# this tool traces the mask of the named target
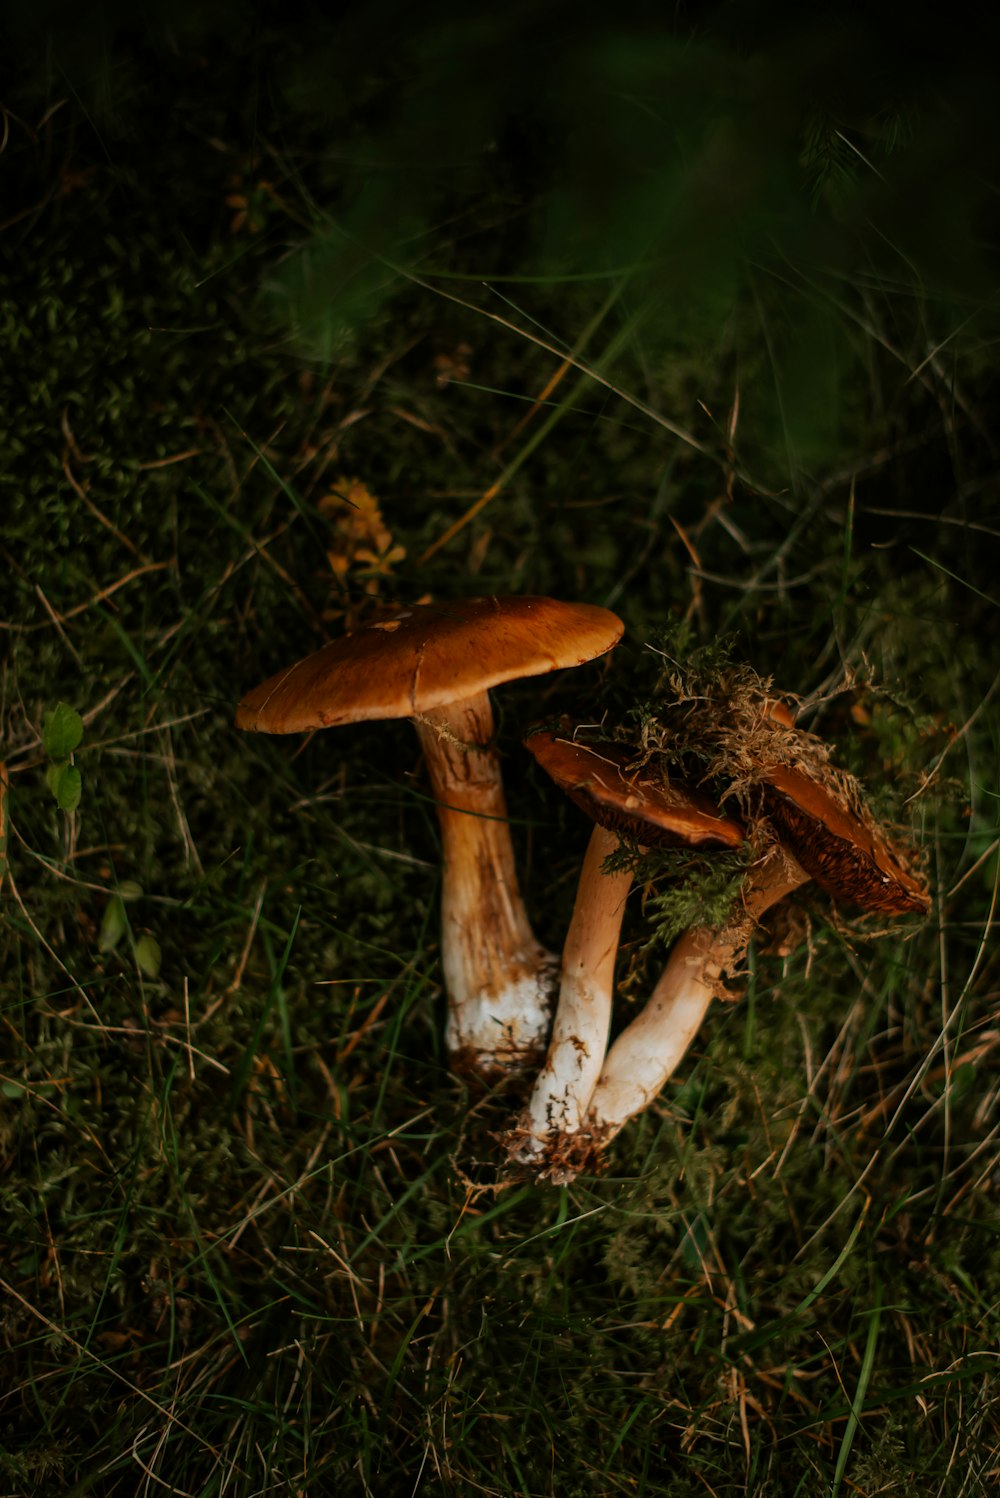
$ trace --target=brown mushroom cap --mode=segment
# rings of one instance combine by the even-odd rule
[[[795,715],[783,700],[776,698],[765,698],[762,705],[763,713],[780,727],[790,729],[795,726]]]
[[[866,910],[895,914],[928,912],[930,897],[924,884],[903,867],[893,848],[868,815],[861,816],[829,790],[791,766],[772,765],[761,773],[764,808],[780,839],[817,884],[838,900],[847,900]]]
[[[758,759],[750,777],[760,788],[761,806],[783,845],[817,884],[838,901],[854,903],[865,911],[880,911],[888,914],[925,913],[931,905],[926,885],[904,866],[905,854],[891,843],[859,800],[848,798],[836,773],[826,762],[826,751],[811,758],[815,774],[768,756],[766,742],[764,763]],[[761,703],[763,717],[779,730],[794,730],[795,718],[784,699],[764,696]],[[809,734],[801,742],[819,744]]]
[[[646,773],[627,775],[622,770],[629,757],[627,750],[615,745],[602,745],[600,751],[548,732],[536,732],[525,741],[526,747],[559,787],[597,824],[615,831],[626,831],[650,846],[693,846],[703,848],[735,848],[744,841],[743,829],[735,820],[721,815],[709,797],[683,784],[666,785]]]
[[[240,729],[273,733],[293,733],[356,722],[417,716],[507,681],[583,664],[609,651],[620,639],[624,626],[616,614],[595,605],[566,603],[544,597],[517,596],[467,599],[414,607],[337,639],[256,687],[238,705],[235,722]]]

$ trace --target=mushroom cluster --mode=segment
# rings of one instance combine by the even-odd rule
[[[828,746],[797,727],[790,711],[749,668],[717,672],[686,694],[677,678],[662,713],[580,742],[569,723],[531,733],[525,745],[542,768],[594,823],[560,964],[535,938],[519,891],[488,691],[504,683],[582,664],[610,652],[624,632],[621,620],[604,608],[537,597],[490,597],[411,607],[332,642],[247,693],[236,712],[238,728],[271,733],[296,733],[376,719],[409,718],[417,731],[438,815],[442,841],[441,955],[448,1010],[446,1037],[453,1068],[491,1080],[537,1068],[528,1101],[504,1139],[507,1172],[562,1183],[598,1164],[607,1145],[629,1119],[652,1102],[684,1056],[714,998],[727,996],[724,978],[738,969],[755,926],[773,905],[810,880],[838,902],[889,915],[927,912],[930,900],[914,854],[875,821],[854,778],[832,766]],[[707,858],[738,856],[742,871],[736,900],[722,921],[701,919],[679,936],[645,1007],[610,1044],[614,974],[625,904],[644,850],[687,849]]]
[[[677,696],[655,722],[624,731],[631,748],[615,742],[588,745],[588,752],[613,761],[637,816],[629,829],[635,839],[656,842],[640,825],[648,820],[649,778],[659,775],[673,794],[691,795],[681,776],[693,776],[718,788],[720,802],[733,803],[736,814],[727,822],[710,802],[716,818],[711,835],[717,849],[744,843],[749,863],[735,905],[721,924],[694,924],[679,937],[644,1009],[602,1053],[600,1072],[583,1102],[584,1086],[570,1090],[571,1108],[549,1082],[573,1067],[581,1031],[556,1028],[543,1071],[526,1109],[506,1141],[514,1167],[531,1167],[541,1178],[566,1183],[582,1168],[597,1165],[606,1146],[629,1119],[652,1103],[687,1051],[714,998],[727,998],[725,975],[737,971],[755,927],[769,909],[811,879],[837,902],[888,916],[927,912],[930,902],[926,885],[914,868],[915,856],[876,823],[854,778],[831,765],[829,748],[813,735],[798,730],[786,704],[767,695],[768,685],[746,667],[705,676],[685,702],[680,682],[673,684]],[[542,743],[539,761],[577,802],[581,791],[559,774],[551,751]],[[587,800],[598,800],[597,777],[587,778]],[[614,799],[619,826],[623,826],[621,794]]]

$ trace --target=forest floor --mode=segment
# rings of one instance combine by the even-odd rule
[[[499,36],[469,32],[467,73],[441,40],[407,34],[387,59],[366,32],[214,23],[180,9],[173,30],[17,32],[10,55],[32,63],[4,86],[0,192],[0,761],[0,1212],[0,1495],[604,1495],[987,1494],[1000,1476],[1000,1058],[997,383],[995,268],[957,212],[975,193],[922,150],[921,120],[881,154],[823,103],[842,60],[768,44],[786,100],[818,99],[803,143],[781,110],[740,129],[754,55],[709,32],[684,44],[731,100],[717,130],[702,94],[601,137],[579,77],[606,58],[608,98],[649,101],[680,44],[584,29],[543,105],[539,81],[559,39],[558,5],[532,51],[520,9]],[[518,1112],[524,1080],[479,1090],[449,1071],[438,928],[440,837],[416,739],[406,723],[371,723],[303,737],[238,734],[232,716],[242,693],[385,604],[526,592],[602,604],[624,619],[624,642],[602,662],[497,690],[498,740],[524,897],[541,940],[560,949],[589,828],[520,747],[534,720],[647,700],[665,630],[722,640],[786,694],[922,858],[934,901],[929,917],[862,918],[804,890],[786,926],[799,937],[753,943],[734,1003],[715,1005],[676,1077],[609,1147],[604,1170],[563,1187],[502,1178],[499,1138]],[[636,1012],[665,958],[648,933],[653,887],[629,902],[615,1029]],[[877,194],[894,171],[923,203],[916,248]],[[976,97],[972,45],[940,71]],[[525,97],[505,94],[506,49],[523,48]],[[682,132],[684,172],[664,166]]]

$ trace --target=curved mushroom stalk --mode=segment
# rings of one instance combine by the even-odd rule
[[[499,763],[492,746],[493,714],[486,691],[459,702],[439,707],[414,719],[436,801],[443,846],[442,918],[442,962],[448,999],[446,1041],[454,1068],[488,1077],[525,1064],[536,1064],[545,1048],[558,960],[537,941],[531,929],[519,890]]]
[[[580,874],[573,915],[564,948],[558,1005],[546,1061],[519,1122],[511,1132],[508,1143],[512,1164],[523,1166],[541,1165],[540,1176],[559,1176],[578,1148],[589,1102],[603,1065],[612,1008],[614,970],[626,900],[634,878],[630,870],[607,875],[601,867],[620,842],[617,832],[595,825]]]
[[[742,958],[751,929],[771,906],[805,883],[810,877],[787,851],[777,846],[749,877],[743,896],[744,918],[723,928],[692,928],[674,946],[665,969],[642,1013],[620,1034],[610,1049],[591,1101],[586,1127],[592,1142],[592,1162],[629,1119],[651,1104],[682,1060],[718,990],[720,977]]]

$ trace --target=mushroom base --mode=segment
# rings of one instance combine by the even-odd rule
[[[452,1069],[458,1074],[478,1076],[492,1082],[514,1071],[528,1070],[537,1066],[544,1056],[557,973],[557,959],[539,946],[533,968],[499,992],[469,997],[460,1007],[450,1002],[446,1038]]]
[[[594,827],[581,872],[573,915],[563,953],[561,987],[547,1058],[524,1112],[506,1142],[513,1170],[537,1164],[540,1179],[556,1179],[551,1170],[578,1154],[578,1136],[584,1127],[590,1098],[602,1070],[611,1018],[614,969],[626,899],[632,884],[632,872],[603,873],[604,861],[618,847],[618,833],[600,826]]]

